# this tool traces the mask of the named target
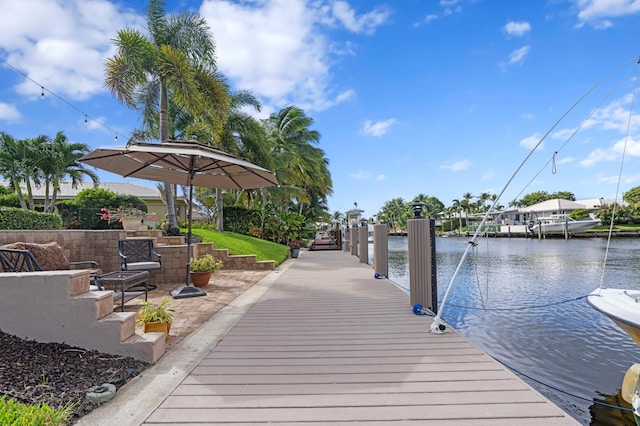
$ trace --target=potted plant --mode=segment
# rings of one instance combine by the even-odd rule
[[[136,320],[138,323],[143,325],[145,333],[150,332],[164,332],[166,340],[168,337],[175,310],[170,307],[168,298],[164,297],[158,305],[154,305],[149,301],[142,302],[142,307],[138,310]]]
[[[299,251],[301,247],[301,243],[300,239],[296,238],[293,238],[289,240],[288,245],[290,249],[290,254],[291,258],[297,258],[299,254]]]
[[[190,278],[195,287],[202,287],[207,285],[212,273],[222,268],[223,264],[222,260],[216,259],[210,254],[207,254],[199,258],[191,258],[189,263],[190,267]]]
[[[113,221],[117,221],[121,223],[124,230],[130,230],[135,231],[139,229],[145,219],[155,221],[156,217],[155,213],[149,213],[134,207],[127,207],[129,208],[122,207],[112,211],[104,207],[101,210],[100,215],[101,219],[106,220],[109,224]]]

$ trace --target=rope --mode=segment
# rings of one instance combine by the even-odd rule
[[[602,99],[599,103],[587,116],[560,147],[558,150],[553,153],[552,158],[547,161],[540,169],[513,199],[514,203],[521,195],[536,179],[546,168],[552,162],[552,174],[556,174],[557,170],[555,162],[556,155],[563,149],[590,120],[591,118],[600,108],[617,90],[624,81],[626,81],[626,73],[618,80],[618,84],[613,87]],[[629,60],[615,70],[611,72],[587,92],[574,106],[584,98],[593,90],[606,80],[633,61],[638,59],[636,58]]]
[[[640,68],[638,68],[638,72],[634,81],[634,85],[631,102],[630,106],[626,132],[622,154],[616,190],[609,231],[605,252],[601,275],[600,278],[600,288],[604,288],[604,278],[613,230],[616,210],[620,188],[624,163],[629,135],[633,113],[633,107],[635,103],[636,92],[638,84],[638,73],[640,73]]]
[[[569,396],[589,402],[600,405],[621,410],[624,411],[633,412],[634,410],[630,408],[615,405],[595,400],[596,399],[581,396],[574,394],[543,382],[532,377],[516,369],[502,361],[492,356],[492,358],[504,366],[518,374],[526,378],[551,389]]]
[[[518,311],[530,309],[536,309],[548,307],[576,301],[587,298],[590,295],[585,295],[574,298],[546,304],[538,305],[525,306],[510,308],[496,308],[474,307],[453,304],[451,303],[448,305],[460,308],[472,310],[497,311]]]

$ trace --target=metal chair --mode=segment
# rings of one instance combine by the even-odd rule
[[[44,270],[33,255],[29,250],[24,250],[0,248],[0,266],[2,267],[2,271],[7,272],[27,272],[42,271]]]
[[[139,271],[144,270],[149,271],[162,269],[161,255],[157,252],[152,238],[145,238],[135,237],[118,241],[119,254],[121,258],[121,269],[124,271]],[[149,290],[156,289],[155,285],[148,285]]]

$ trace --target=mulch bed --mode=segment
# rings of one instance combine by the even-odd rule
[[[58,408],[70,403],[74,404],[74,415],[76,419],[92,411],[97,405],[85,397],[90,388],[111,382],[118,388],[147,368],[149,364],[127,357],[107,354],[96,351],[90,351],[58,343],[40,343],[19,338],[0,331],[0,395],[5,395],[23,403],[37,404],[44,402],[53,407]]]

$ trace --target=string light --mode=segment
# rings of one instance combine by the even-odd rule
[[[118,141],[118,132],[108,126],[100,121],[93,118],[73,104],[69,101],[59,95],[48,89],[45,86],[29,77],[27,74],[5,61],[4,64],[16,72],[20,74],[30,81],[39,86],[40,86],[41,90],[40,96],[43,100],[45,96],[45,90],[50,94],[57,98],[85,116],[84,121],[85,125],[90,120],[96,123],[106,129],[114,133],[115,133],[115,140]]]

